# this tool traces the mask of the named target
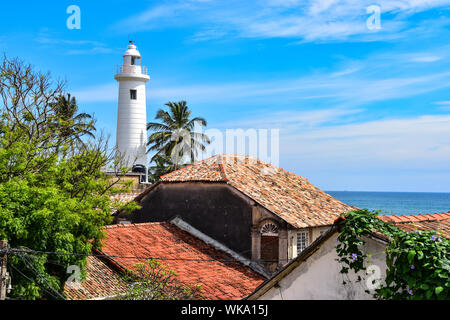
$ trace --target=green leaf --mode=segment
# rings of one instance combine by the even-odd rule
[[[415,250],[411,250],[410,252],[409,250],[408,256],[408,260],[409,264],[412,264],[414,260],[415,254],[416,256],[416,252]]]
[[[421,284],[423,285],[420,285],[420,289],[427,290],[429,289],[429,285],[425,284]]]
[[[424,256],[423,251],[418,250],[420,251],[417,252],[417,256],[418,260],[422,260]]]
[[[440,287],[436,287],[435,290],[436,295],[438,295],[444,290],[443,287],[439,286]]]

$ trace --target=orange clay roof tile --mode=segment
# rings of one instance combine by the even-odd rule
[[[450,238],[450,212],[448,213],[440,213],[421,215],[416,215],[388,216],[386,215],[378,217],[385,222],[390,222],[394,224],[400,228],[406,231],[425,230],[434,230],[446,238]]]
[[[123,281],[119,272],[107,264],[99,258],[94,256],[90,256],[87,258],[86,273],[87,275],[85,280],[79,283],[79,287],[71,287],[66,284],[63,292],[68,300],[82,300],[99,299],[114,296],[125,293],[127,287]]]
[[[120,225],[105,227],[106,236],[104,240],[103,253],[110,256],[120,265],[130,270],[136,263],[143,262],[147,259],[154,258],[166,265],[178,274],[177,279],[186,285],[201,285],[203,298],[210,300],[222,299],[227,300],[234,300],[244,298],[263,282],[265,278],[248,267],[237,261],[230,255],[217,249],[168,222],[149,223]],[[125,257],[138,257],[133,260]]]
[[[217,155],[161,177],[162,183],[199,181],[210,182],[225,182],[235,188],[296,228],[330,225],[341,214],[357,208],[347,205],[336,199],[314,186],[305,178],[257,159],[245,156],[231,155]]]

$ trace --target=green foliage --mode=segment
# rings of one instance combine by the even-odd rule
[[[156,156],[153,161],[154,165],[150,166],[149,169],[149,182],[154,183],[158,182],[163,175],[167,174],[183,167],[187,165],[185,164],[180,164],[176,165],[172,162],[171,158],[164,155],[159,155],[161,156]]]
[[[346,274],[352,269],[355,273],[366,270],[365,262],[370,258],[368,254],[362,252],[361,249],[365,243],[362,237],[375,233],[380,233],[388,239],[389,243],[385,250],[387,268],[385,282],[375,291],[374,296],[380,299],[450,299],[450,261],[449,257],[450,241],[434,231],[424,231],[406,232],[378,218],[378,213],[365,210],[358,210],[344,214],[344,220],[340,222],[340,234],[338,238],[339,242],[336,248],[338,256],[338,261],[342,263],[341,273]]]
[[[78,254],[90,254],[93,247],[99,247],[103,236],[102,227],[111,222],[112,203],[109,195],[122,189],[117,183],[118,178],[107,175],[101,170],[113,161],[108,149],[107,142],[100,137],[92,139],[94,127],[88,126],[80,126],[80,121],[87,118],[77,116],[73,98],[70,113],[60,111],[64,87],[60,84],[54,84],[49,76],[34,72],[31,67],[17,60],[10,61],[6,57],[0,67],[0,239],[7,240],[11,248],[49,252],[70,253],[76,255],[57,255],[14,253],[8,255],[13,288],[10,296],[19,299],[47,299],[60,298],[67,276],[67,267],[71,265],[85,266],[87,260]],[[73,143],[81,139],[83,143]]]
[[[132,269],[128,271],[128,275],[124,280],[129,283],[127,293],[120,299],[127,300],[197,300],[201,299],[201,286],[188,284],[187,286],[178,281],[176,272],[168,268],[168,266],[160,262],[153,260],[149,260],[145,262],[136,264]]]
[[[71,144],[76,143],[83,143],[82,137],[85,136],[94,137],[94,131],[96,131],[95,122],[91,115],[86,113],[78,113],[79,106],[76,101],[76,98],[67,93],[67,98],[63,95],[58,96],[52,107],[55,112],[54,122],[50,124],[58,135],[59,135],[63,138],[69,138]]]
[[[175,103],[171,102],[165,103],[169,110],[167,111],[161,109],[157,111],[156,119],[160,120],[160,123],[154,122],[147,123],[147,130],[152,131],[148,140],[148,152],[154,151],[155,153],[151,160],[153,162],[158,161],[156,165],[164,165],[171,164],[173,170],[178,170],[188,158],[190,162],[194,162],[199,150],[203,151],[210,142],[209,137],[202,133],[193,131],[196,124],[204,127],[208,124],[204,118],[196,117],[191,119],[191,113],[185,101],[181,101]]]

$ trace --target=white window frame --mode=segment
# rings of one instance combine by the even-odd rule
[[[300,231],[297,231],[297,255],[299,254],[309,246],[309,230],[304,230]]]

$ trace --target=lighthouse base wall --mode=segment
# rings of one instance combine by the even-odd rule
[[[131,167],[136,164],[148,165],[146,150],[147,135],[146,132],[146,93],[145,82],[141,81],[125,80],[119,81],[119,104],[118,109],[117,132],[116,143],[118,154],[123,158],[125,165]]]

